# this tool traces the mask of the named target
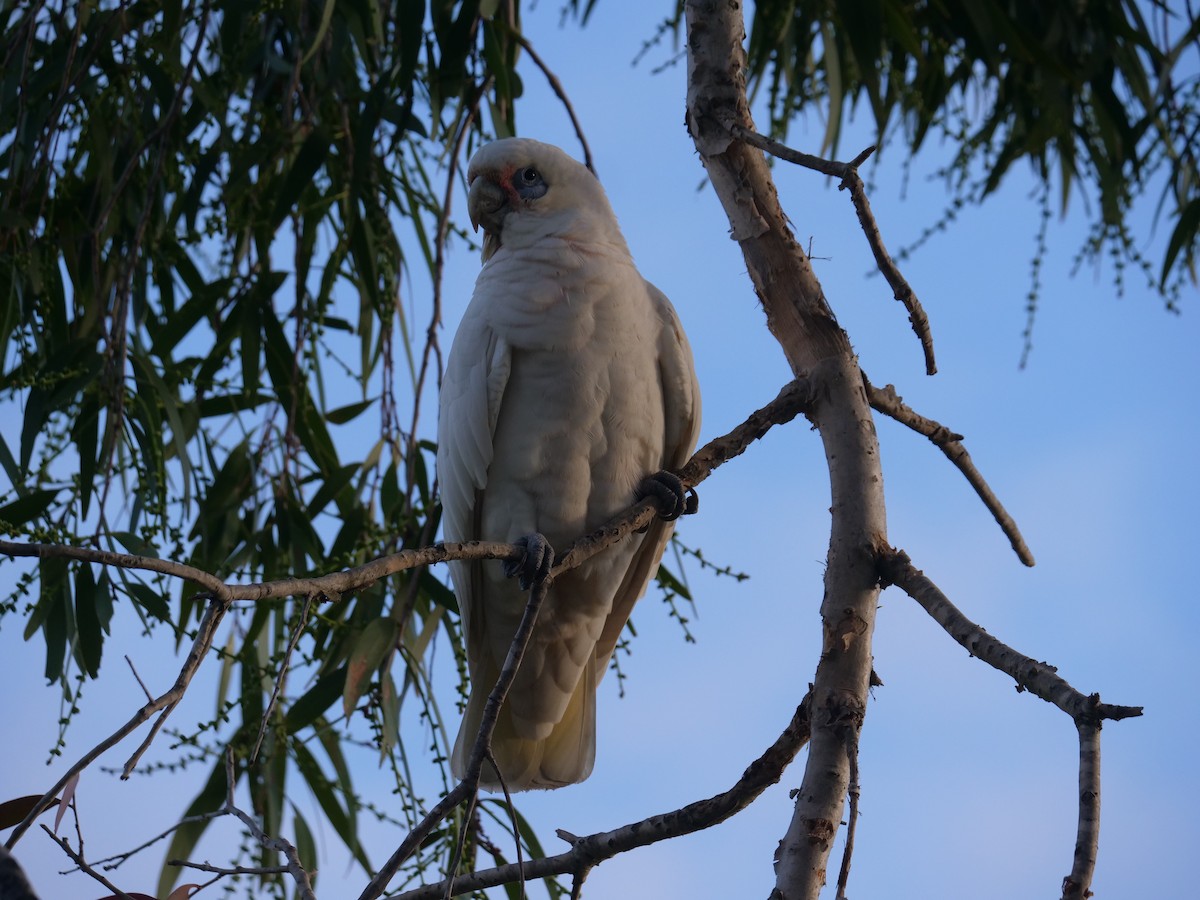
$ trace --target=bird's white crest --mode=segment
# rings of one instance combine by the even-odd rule
[[[681,467],[694,448],[699,428],[699,396],[690,349],[670,301],[638,274],[603,190],[591,172],[556,147],[526,139],[504,139],[481,148],[468,167],[471,219],[485,229],[485,264],[450,351],[440,397],[438,466],[445,539],[511,541],[538,531],[559,549],[631,505],[639,482],[656,471]],[[595,691],[633,606],[655,573],[672,530],[671,524],[657,520],[646,532],[622,542],[554,581],[492,737],[493,754],[508,790],[558,787],[588,777],[595,758]],[[481,715],[524,608],[526,598],[497,561],[450,563],[462,616],[472,690],[451,761],[460,778],[479,729]],[[484,787],[500,787],[495,771],[485,765]]]

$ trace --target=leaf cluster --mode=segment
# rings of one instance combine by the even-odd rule
[[[797,116],[818,111],[825,123],[824,147],[836,153],[845,123],[864,105],[874,122],[880,146],[898,139],[914,155],[933,134],[960,148],[944,175],[959,201],[980,202],[996,190],[1017,162],[1028,162],[1046,194],[1057,194],[1064,212],[1073,193],[1084,195],[1093,229],[1083,256],[1097,258],[1107,247],[1121,264],[1134,263],[1169,302],[1175,301],[1184,280],[1196,281],[1197,230],[1200,225],[1200,181],[1196,150],[1200,119],[1196,102],[1200,86],[1200,20],[1163,1],[1049,3],[1033,0],[770,0],[756,4],[748,45],[748,79],[753,90],[766,96],[773,134],[781,139]],[[1157,214],[1171,230],[1160,262],[1155,267],[1141,256],[1145,235],[1132,235],[1127,220],[1134,202],[1147,191],[1158,195]]]

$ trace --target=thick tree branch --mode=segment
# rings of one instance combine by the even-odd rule
[[[841,179],[840,189],[848,189],[861,226],[876,262],[877,267],[893,290],[894,296],[908,311],[910,323],[922,346],[928,376],[936,373],[937,369],[929,320],[915,292],[903,276],[884,245],[880,230],[871,209],[863,181],[857,170],[875,150],[874,146],[869,147],[848,163],[830,161],[795,150],[735,122],[731,126],[732,133],[740,139],[780,159]]]
[[[744,24],[741,4],[691,0],[685,4],[688,56],[688,127],[744,257],[748,272],[767,317],[767,325],[780,344],[795,375],[813,378],[815,403],[807,413],[820,432],[829,469],[832,520],[822,605],[823,645],[813,682],[813,712],[811,745],[792,821],[776,855],[777,895],[784,900],[814,900],[824,882],[828,856],[843,815],[850,774],[848,730],[856,735],[865,714],[871,667],[871,644],[878,599],[873,547],[886,533],[883,480],[873,419],[853,348],[834,316],[808,258],[792,234],[763,152],[738,138],[737,128],[755,132],[745,88]]]
[[[905,404],[892,385],[880,389],[873,386],[864,374],[863,379],[871,406],[878,411],[928,438],[964,475],[1008,538],[1013,549],[1023,564],[1033,566],[1035,561],[1016,524],[975,466],[962,442],[963,436],[953,432],[939,423],[917,413]]]
[[[559,855],[483,870],[449,880],[427,885],[396,895],[394,900],[437,900],[448,895],[456,896],[518,881],[523,876],[528,880],[572,873],[581,884],[582,874],[602,861],[636,848],[704,829],[720,823],[746,807],[769,786],[778,782],[784,770],[808,739],[811,698],[805,697],[782,734],[745,772],[729,790],[671,812],[657,815],[605,832],[579,837],[560,832],[572,845],[570,850]]]

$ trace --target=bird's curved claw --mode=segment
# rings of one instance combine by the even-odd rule
[[[521,590],[529,590],[534,584],[543,580],[548,576],[554,561],[554,552],[547,540],[541,533],[536,532],[517,539],[514,543],[524,550],[519,560],[503,560],[503,570],[506,577],[518,577]]]
[[[693,488],[685,488],[680,478],[672,472],[662,470],[645,478],[640,484],[636,494],[638,501],[650,496],[657,502],[661,519],[668,521],[673,521],[682,515],[695,513],[698,508],[698,496]]]

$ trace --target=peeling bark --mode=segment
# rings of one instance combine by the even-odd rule
[[[869,402],[849,339],[837,323],[806,255],[790,231],[763,152],[734,137],[735,125],[754,131],[745,92],[744,20],[739,2],[690,2],[686,6],[689,82],[687,122],[716,193],[723,205],[772,331],[797,377],[807,377],[816,385],[809,416],[821,434],[830,473],[832,525],[822,606],[823,651],[814,677],[810,751],[792,822],[777,851],[775,896],[783,900],[816,899],[825,880],[828,856],[842,818],[850,776],[850,760],[864,716],[871,669],[871,640],[879,591],[874,548],[887,533],[879,450]],[[793,676],[800,694],[808,680],[808,673],[797,666]]]

